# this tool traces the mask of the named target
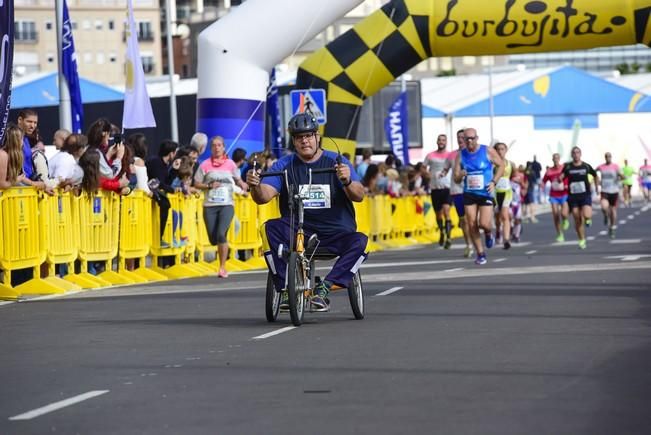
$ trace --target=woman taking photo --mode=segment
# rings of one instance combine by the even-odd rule
[[[200,164],[195,175],[195,187],[204,190],[205,194],[204,205],[204,219],[207,231],[211,244],[217,246],[220,266],[218,276],[224,278],[228,276],[225,265],[228,257],[228,245],[226,236],[234,215],[233,198],[234,191],[246,190],[246,184],[241,180],[239,170],[234,162],[226,156],[224,139],[220,136],[216,136],[211,139],[211,156]]]

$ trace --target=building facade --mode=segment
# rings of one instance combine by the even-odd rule
[[[83,77],[109,85],[123,85],[126,50],[126,0],[67,0],[76,51],[79,74]],[[15,78],[38,72],[50,72],[58,70],[55,0],[15,0],[15,25],[14,70]],[[160,11],[158,0],[133,0],[134,12],[139,34],[139,46],[145,73],[151,77],[162,74]]]

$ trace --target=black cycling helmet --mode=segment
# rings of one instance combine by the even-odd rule
[[[288,130],[291,136],[292,135],[311,132],[313,133],[318,131],[318,124],[316,118],[310,113],[305,112],[303,113],[299,113],[293,116],[288,123]]]

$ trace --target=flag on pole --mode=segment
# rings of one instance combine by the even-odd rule
[[[126,70],[126,83],[122,125],[123,129],[133,128],[156,127],[156,124],[146,86],[144,73],[138,43],[138,34],[133,11],[132,0],[127,0],[128,8]]]
[[[384,124],[385,132],[393,153],[405,165],[409,165],[408,132],[408,121],[407,98],[407,91],[402,91],[390,107]]]
[[[9,114],[10,102],[11,98],[14,36],[14,1],[4,1],[0,0],[0,30],[3,36],[0,46],[2,56],[0,68],[0,144],[4,136],[6,124]]]
[[[81,133],[83,125],[83,107],[77,65],[77,60],[72,31],[67,4],[65,0],[63,0],[63,7],[62,44],[61,51],[62,49],[62,72],[66,80],[69,91],[71,106],[72,133]]]
[[[270,119],[270,133],[271,139],[270,144],[271,150],[276,157],[278,158],[282,156],[283,144],[283,134],[280,119],[280,115],[277,84],[276,77],[276,70],[274,66],[270,76],[270,83],[267,94],[267,103],[268,119]]]

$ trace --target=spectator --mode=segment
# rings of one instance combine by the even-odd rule
[[[100,163],[101,159],[101,150],[94,148],[89,148],[79,159],[79,165],[82,170],[83,174],[79,193],[89,195],[89,196],[96,195],[100,189],[101,183],[100,179],[101,175]]]
[[[65,129],[59,129],[54,133],[53,140],[53,144],[58,152],[59,151],[60,151],[64,144],[67,137],[70,136],[71,132]]]
[[[370,164],[371,164],[372,150],[366,147],[362,152],[362,161],[357,165],[356,170],[357,174],[359,175],[360,179],[363,179],[366,172]]]
[[[127,146],[131,148],[133,152],[133,159],[134,171],[136,179],[136,188],[145,192],[148,196],[152,197],[152,192],[148,184],[149,179],[148,178],[147,169],[145,163],[147,152],[146,138],[144,134],[140,133],[131,134],[127,139]]]
[[[375,195],[381,192],[377,185],[380,173],[378,165],[370,163],[364,172],[364,176],[362,179],[362,184],[365,188],[365,192],[370,196]]]
[[[19,185],[23,185],[32,186],[40,190],[44,190],[46,186],[44,182],[40,181],[33,181],[25,175],[23,162],[24,154],[23,130],[13,124],[9,124],[6,129],[2,147],[0,150],[0,189],[5,189],[12,186]]]
[[[204,206],[204,218],[207,232],[212,245],[217,245],[220,267],[218,276],[224,278],[228,276],[226,269],[226,263],[228,256],[228,246],[226,235],[234,216],[233,193],[243,187],[244,183],[240,177],[239,171],[234,161],[227,158],[223,137],[216,136],[211,139],[211,157],[202,162],[195,176],[195,186],[206,191]]]
[[[31,179],[33,172],[33,168],[31,148],[29,137],[33,135],[37,128],[38,124],[38,116],[37,112],[31,109],[24,109],[19,112],[17,120],[18,126],[22,131],[24,135],[22,148],[23,152],[23,172],[26,178]]]
[[[93,149],[97,149],[101,152],[100,159],[100,173],[104,178],[111,179],[121,172],[122,168],[122,159],[124,155],[124,145],[121,143],[109,146],[109,139],[111,135],[112,124],[105,118],[101,118],[92,123],[87,134],[89,148]]]
[[[49,176],[49,165],[48,160],[45,154],[45,148],[43,143],[40,139],[40,136],[36,130],[31,138],[30,143],[34,142],[30,152],[32,152],[31,156],[33,168],[32,177],[33,180],[42,181],[46,184],[46,192],[50,194],[54,193],[52,189],[56,188],[58,185],[58,180]]]
[[[49,169],[49,173],[50,177],[56,180],[59,186],[68,189],[73,186],[77,186],[81,183],[83,176],[83,171],[77,162],[85,151],[87,144],[87,138],[81,134],[71,134],[65,140],[59,152],[50,160]]]
[[[171,187],[171,182],[169,174],[169,168],[178,148],[178,144],[171,140],[166,140],[161,143],[157,157],[147,160],[146,164],[147,172],[150,183],[155,180],[154,184],[157,188],[152,188],[154,201],[158,204],[160,212],[160,248],[167,248],[171,246],[170,242],[163,240],[163,236],[169,215],[170,206],[170,202],[166,195],[169,193],[174,193],[175,189]]]
[[[204,157],[204,153],[206,149],[208,141],[208,138],[206,134],[201,132],[196,132],[192,137],[190,142],[190,146],[198,150],[199,160],[203,162]]]

